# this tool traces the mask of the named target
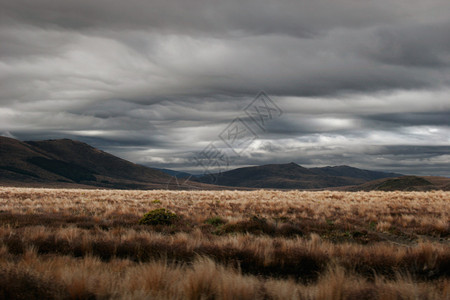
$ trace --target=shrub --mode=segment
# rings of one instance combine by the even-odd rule
[[[212,217],[207,219],[206,221],[205,219],[205,223],[215,226],[219,226],[224,224],[227,222],[220,217],[216,216],[217,217]]]
[[[139,224],[144,225],[169,225],[171,224],[178,219],[178,216],[170,211],[163,208],[159,208],[161,209],[156,209],[151,211],[147,213],[139,220]]]

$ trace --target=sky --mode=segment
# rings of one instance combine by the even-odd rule
[[[123,158],[143,165],[200,173],[252,165],[294,162],[307,167],[342,165],[407,174],[450,176],[450,2],[446,0],[309,0],[249,0],[245,1],[161,0],[66,0],[0,0],[0,135],[26,140],[69,138],[79,140]]]

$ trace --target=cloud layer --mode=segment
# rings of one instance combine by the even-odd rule
[[[261,90],[265,90],[283,111],[283,115],[271,121],[248,148],[230,162],[229,168],[246,165],[294,161],[306,166],[317,166],[346,164],[364,168],[415,174],[450,175],[450,96],[450,3],[446,0],[361,1],[343,0],[291,1],[187,1],[130,1],[102,0],[96,1],[0,0],[0,134],[27,140],[67,137],[81,140],[130,160],[151,166],[201,172],[202,168],[193,162],[193,158],[211,143],[228,152],[219,135],[237,116],[249,121],[243,110]]]

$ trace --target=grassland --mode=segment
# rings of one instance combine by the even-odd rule
[[[139,191],[0,188],[0,299],[288,299],[450,299],[450,192],[383,192],[221,191]],[[137,222],[149,210],[166,208],[179,216],[171,224],[141,225]]]

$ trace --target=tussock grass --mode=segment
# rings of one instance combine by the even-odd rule
[[[32,250],[27,250],[25,254],[19,257],[0,271],[4,277],[0,286],[0,295],[12,296],[10,299],[18,295],[24,297],[18,299],[226,299],[448,299],[450,283],[448,279],[443,279],[426,282],[417,282],[407,275],[398,274],[393,280],[378,276],[371,281],[345,270],[337,265],[330,265],[314,283],[304,284],[289,280],[283,280],[242,274],[239,269],[224,266],[207,257],[198,257],[190,264],[173,264],[164,260],[152,261],[144,264],[125,259],[114,259],[106,263],[95,257],[74,258],[69,256],[42,257]]]
[[[68,222],[80,222],[76,218],[98,221],[133,223],[151,209],[166,208],[178,215],[187,217],[196,224],[203,223],[206,219],[217,216],[228,222],[235,222],[247,220],[253,216],[265,219],[273,223],[285,222],[313,228],[328,228],[332,223],[335,228],[350,229],[357,227],[369,228],[371,223],[376,227],[380,222],[379,230],[383,231],[388,227],[403,230],[407,233],[416,233],[444,237],[450,237],[450,210],[446,208],[450,199],[449,192],[436,191],[430,192],[348,192],[325,191],[317,192],[293,191],[192,191],[133,191],[99,190],[34,189],[24,188],[1,188],[0,193],[0,211],[16,215],[46,215],[51,218],[65,217]],[[156,204],[154,198],[159,200]]]
[[[0,299],[173,299],[450,299],[449,192],[364,192],[236,191],[135,191],[0,188],[0,295]],[[175,222],[147,225],[137,224],[146,212],[165,208],[181,217]]]

